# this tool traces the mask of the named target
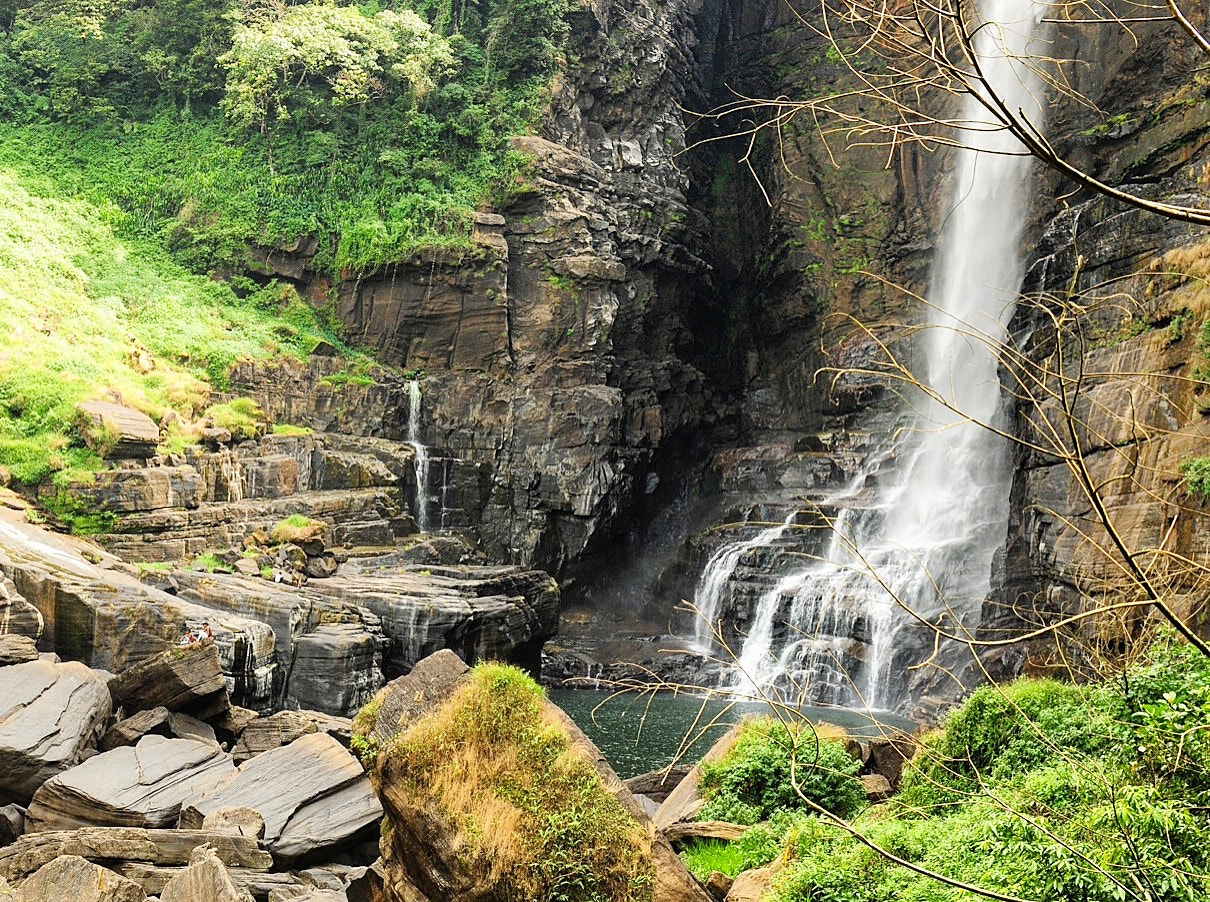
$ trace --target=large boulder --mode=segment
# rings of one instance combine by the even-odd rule
[[[86,443],[101,456],[114,459],[127,458],[145,459],[155,455],[160,438],[158,426],[144,413],[136,409],[105,401],[91,401],[79,405],[78,411],[84,427],[81,431]]]
[[[232,758],[213,743],[151,735],[142,738],[135,747],[123,746],[96,756],[46,782],[35,794],[27,812],[27,829],[34,831],[67,830],[85,826],[119,826],[164,828],[176,826],[183,803],[235,772]]]
[[[27,636],[14,633],[0,633],[0,667],[8,666],[38,660],[39,654],[34,639]]]
[[[243,806],[257,810],[266,821],[265,845],[277,859],[293,861],[342,844],[377,824],[383,811],[359,762],[334,738],[324,733],[307,734],[286,746],[266,752],[242,764],[233,775],[189,802],[181,812],[181,827],[192,829],[201,827],[207,815],[222,808]]]
[[[160,893],[161,902],[250,902],[251,896],[237,888],[222,861],[209,845],[202,845],[193,851],[188,868],[170,879]]]
[[[3,668],[0,674],[0,751],[0,802],[27,804],[44,782],[78,763],[95,744],[111,711],[110,693],[101,677],[78,662],[58,664],[40,660]]]
[[[113,677],[108,684],[115,703],[133,712],[163,707],[171,711],[182,711],[203,718],[219,715],[230,707],[227,685],[215,643],[209,640],[175,647],[134,666]]]
[[[500,889],[460,858],[458,850],[462,844],[457,823],[438,813],[406,786],[411,778],[388,749],[379,759],[373,773],[392,827],[390,837],[383,840],[384,880],[396,897],[411,902],[433,902],[452,897],[490,902],[503,898]],[[666,839],[656,831],[649,817],[591,741],[564,712],[544,699],[542,721],[567,735],[571,751],[594,768],[606,792],[613,795],[644,832],[654,867],[653,902],[710,902],[710,898],[684,866]],[[453,654],[445,650],[418,664],[411,674],[388,685],[375,700],[375,715],[354,721],[359,735],[370,745],[387,745],[390,739],[444,704],[470,679],[469,669]]]
[[[117,902],[144,902],[146,895],[140,886],[116,873],[77,856],[61,856],[43,866],[13,893],[13,902]]]

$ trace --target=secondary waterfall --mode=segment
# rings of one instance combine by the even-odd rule
[[[967,95],[960,118],[970,129],[962,139],[976,148],[957,151],[953,193],[933,263],[925,334],[915,349],[923,364],[914,371],[927,389],[910,397],[903,424],[845,489],[820,505],[831,514],[832,534],[810,566],[779,579],[756,603],[737,667],[726,680],[737,690],[778,689],[816,701],[887,708],[906,700],[906,669],[931,657],[933,634],[916,616],[958,634],[974,628],[989,588],[993,556],[1006,537],[1011,476],[1006,442],[993,431],[1007,423],[998,375],[999,353],[1024,273],[1022,241],[1031,160],[1012,136],[994,127],[976,97]],[[1012,110],[1023,110],[1033,123],[1040,124],[1040,79],[1013,58],[1025,57],[1042,12],[1028,0],[991,0],[982,4],[983,18],[992,24],[979,30],[976,45],[986,76]],[[715,555],[712,564],[738,561],[745,552],[741,542]],[[937,664],[950,664],[944,648]]]
[[[415,454],[414,466],[417,484],[416,493],[416,519],[419,530],[425,533],[429,532],[428,511],[429,504],[428,489],[430,462],[428,450],[420,439],[420,426],[422,395],[419,379],[411,379],[409,383],[409,401],[408,410],[407,441],[413,447]]]

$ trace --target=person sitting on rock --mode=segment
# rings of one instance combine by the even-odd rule
[[[197,641],[195,635],[191,630],[187,630],[185,634],[181,638],[179,644],[180,647],[185,647],[190,645]]]
[[[213,633],[209,623],[204,621],[198,635],[198,641],[200,641],[213,638]]]

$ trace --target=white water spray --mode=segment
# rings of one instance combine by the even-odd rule
[[[1007,443],[992,430],[1006,424],[998,374],[999,354],[1025,269],[1021,242],[1027,208],[1030,159],[1011,135],[994,127],[977,97],[966,96],[961,116],[974,147],[957,152],[954,193],[934,262],[926,337],[919,348],[926,367],[917,375],[930,392],[920,392],[909,411],[914,423],[883,449],[895,465],[889,474],[876,463],[857,478],[878,474],[877,497],[864,505],[845,509],[835,497],[824,504],[841,507],[830,546],[814,565],[781,581],[761,597],[731,683],[740,690],[794,685],[815,701],[888,707],[905,700],[905,666],[923,661],[932,650],[929,638],[915,655],[899,641],[914,624],[905,608],[953,632],[973,629],[990,586],[992,558],[1006,536],[1011,477]],[[1012,111],[1022,110],[1035,125],[1041,122],[1039,79],[1017,60],[1028,55],[1041,12],[1030,0],[989,0],[982,5],[987,27],[980,29],[975,44],[987,79]]]
[[[420,441],[420,426],[422,395],[419,380],[413,378],[409,383],[409,396],[407,440],[415,452],[414,466],[417,485],[416,494],[416,519],[419,530],[423,533],[429,532],[428,513],[428,484],[430,464],[430,458],[427,447]]]

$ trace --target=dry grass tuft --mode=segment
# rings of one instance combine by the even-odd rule
[[[407,793],[410,810],[436,812],[449,824],[448,844],[475,885],[493,887],[491,898],[567,902],[649,902],[652,893],[653,871],[650,836],[606,788],[591,763],[574,750],[565,731],[548,716],[543,693],[534,682],[515,668],[495,664],[477,666],[470,682],[441,707],[410,727],[388,751],[390,775],[406,784],[393,786],[391,791]]]

